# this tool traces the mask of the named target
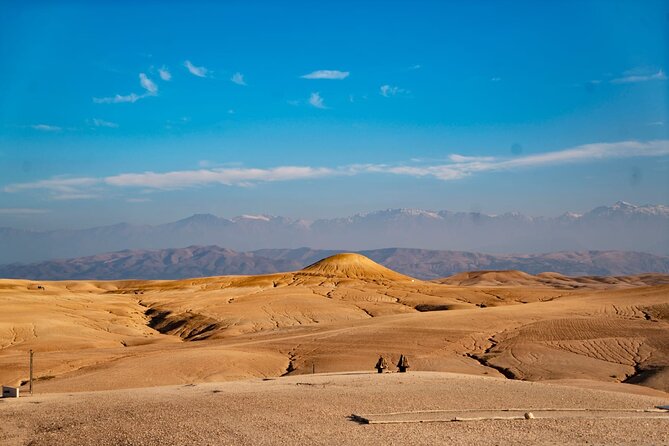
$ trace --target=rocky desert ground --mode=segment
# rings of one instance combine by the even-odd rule
[[[649,409],[669,402],[669,276],[660,274],[613,277],[568,277],[553,273],[531,275],[515,271],[472,272],[427,282],[394,272],[358,254],[337,254],[296,272],[257,276],[232,276],[166,281],[60,281],[0,280],[0,384],[27,387],[29,350],[35,351],[35,395],[0,402],[0,442],[10,444],[182,444],[188,440],[197,444],[346,443],[470,444],[475,443],[669,443],[667,418],[631,416],[629,409]],[[351,414],[466,410],[489,417],[492,411],[507,409],[532,410],[541,415],[532,420],[503,420],[365,425],[348,418]],[[410,358],[410,373],[371,373],[379,354],[395,364],[401,353]],[[541,408],[608,409],[614,412],[573,416],[565,412],[542,413]]]

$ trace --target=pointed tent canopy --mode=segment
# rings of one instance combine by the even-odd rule
[[[407,357],[403,356],[405,355],[400,355],[399,362],[398,360],[397,367],[402,368],[410,368]]]
[[[388,366],[387,362],[383,356],[380,356],[375,366],[376,369],[384,369],[388,368]]]

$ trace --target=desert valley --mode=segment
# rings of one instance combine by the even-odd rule
[[[197,1],[82,2],[22,0],[0,4],[0,446],[362,445],[669,445],[669,4],[666,0],[458,1]]]
[[[4,279],[0,281],[0,381],[27,391],[28,351],[35,350],[35,394],[22,405],[11,401],[0,404],[1,440],[14,445],[30,439],[42,445],[61,437],[76,444],[77,434],[90,441],[96,435],[82,431],[87,423],[45,429],[53,420],[41,412],[70,406],[68,397],[87,401],[76,410],[92,414],[147,397],[159,408],[161,400],[181,400],[183,393],[198,390],[184,398],[199,400],[220,391],[238,398],[255,394],[254,404],[286,398],[281,386],[296,387],[295,405],[336,407],[339,411],[320,420],[321,425],[334,415],[355,435],[361,428],[344,418],[358,409],[379,413],[444,409],[497,410],[515,408],[644,409],[667,403],[669,392],[669,276],[661,274],[609,277],[568,277],[555,273],[529,274],[518,271],[488,271],[464,273],[427,282],[394,272],[361,255],[344,253],[331,256],[298,271],[256,276],[226,276],[164,281],[78,281],[44,282]],[[387,358],[392,370],[401,353],[410,359],[409,374],[371,374],[379,354]],[[339,388],[337,405],[302,393],[311,387],[328,389],[329,385]],[[631,419],[592,438],[596,441],[624,441],[625,426],[639,422]],[[643,420],[644,429],[653,428],[659,442],[669,441],[666,418]],[[551,441],[575,439],[566,430],[547,427]],[[471,387],[469,403],[449,401],[461,386]],[[374,404],[384,391],[398,399],[393,407]],[[417,443],[435,441],[435,430],[416,434]],[[9,428],[8,417],[20,415],[28,421]],[[505,432],[512,422],[496,421],[494,433]],[[393,428],[377,436],[378,443],[393,438]],[[296,428],[298,437],[308,442],[310,429]],[[535,395],[528,399],[514,399],[515,389]],[[242,410],[222,404],[221,422],[226,423],[225,411]],[[507,401],[487,392],[511,392]],[[234,437],[209,437],[203,437],[235,443]],[[186,415],[171,414],[183,423]],[[611,419],[593,421],[614,425]],[[275,435],[288,435],[282,427]],[[127,438],[140,441],[136,433]]]

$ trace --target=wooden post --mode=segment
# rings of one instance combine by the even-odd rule
[[[33,394],[33,357],[34,353],[33,350],[30,350],[30,357],[29,378],[29,392],[32,397]]]
[[[312,374],[315,374],[315,363],[312,363]]]

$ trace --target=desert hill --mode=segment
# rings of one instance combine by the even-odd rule
[[[498,270],[496,271],[476,271],[459,273],[449,277],[435,280],[434,282],[451,285],[466,286],[515,286],[538,287],[542,286],[565,289],[591,288],[591,289],[612,287],[669,285],[669,274],[650,273],[626,276],[589,276],[569,277],[555,272],[546,272],[533,275],[518,270]]]
[[[340,253],[318,261],[302,269],[301,273],[318,276],[347,278],[348,279],[356,279],[368,281],[373,280],[406,281],[414,281],[413,278],[400,274],[379,264],[364,256],[356,253]]]
[[[38,386],[41,392],[113,389],[300,374],[369,369],[381,353],[395,362],[400,352],[409,356],[414,370],[441,371],[536,381],[574,379],[613,384],[627,382],[669,391],[669,285],[660,285],[661,277],[650,275],[634,280],[582,280],[552,274],[532,276],[517,272],[472,273],[453,280],[453,284],[423,281],[394,272],[358,254],[339,254],[297,271],[256,276],[219,276],[178,280],[74,281],[46,282],[0,279],[0,383],[17,385],[27,379],[26,357],[29,349],[36,350]],[[561,286],[547,285],[545,281],[558,281]],[[562,286],[573,279],[578,286]]]

